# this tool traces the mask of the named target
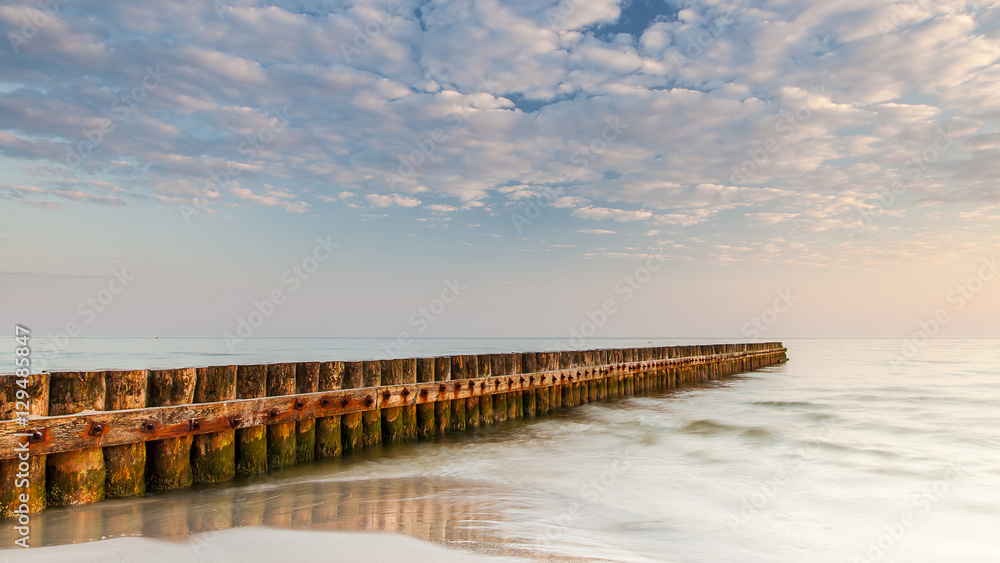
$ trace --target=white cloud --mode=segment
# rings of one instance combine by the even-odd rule
[[[421,201],[413,197],[400,194],[367,194],[366,198],[372,207],[381,208],[394,206],[407,207],[415,207],[421,205]]]

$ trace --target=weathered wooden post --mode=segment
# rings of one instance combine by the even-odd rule
[[[597,401],[597,393],[596,388],[597,382],[593,379],[583,381],[581,388],[581,402],[585,404]],[[584,351],[584,361],[590,372],[594,371],[597,364],[595,352],[594,350]]]
[[[508,407],[507,403],[509,393],[495,393],[492,398],[493,404],[493,415],[496,422],[502,422],[507,420],[508,416]],[[503,376],[507,375],[503,354],[490,354],[489,359],[492,372],[494,376]]]
[[[493,397],[489,394],[484,394],[479,397],[479,403],[480,421],[482,426],[487,426],[494,423],[493,402]],[[476,355],[477,375],[478,378],[487,378],[493,376],[491,360],[489,354]],[[492,390],[489,388],[485,388],[487,392]],[[481,391],[484,388],[480,387]]]
[[[536,415],[546,415],[550,410],[550,388],[545,386],[545,375],[535,376],[534,384],[538,386],[535,390],[536,406]],[[542,372],[546,370],[548,359],[548,354],[543,352],[539,352],[534,354],[536,358],[536,371]]]
[[[437,402],[426,402],[416,405],[416,425],[417,439],[424,440],[434,437],[437,433],[435,410]],[[416,359],[416,378],[419,383],[431,382],[435,381],[435,358],[430,357]]]
[[[418,436],[417,423],[417,405],[403,405],[401,414],[403,419],[403,436],[405,441],[416,441]],[[409,384],[414,385],[418,382],[417,369],[417,362],[416,358],[406,358],[402,360],[402,383],[405,385]],[[410,393],[416,393],[415,389]],[[416,395],[410,395],[412,398]]]
[[[608,372],[606,366],[608,363],[608,357],[607,350],[599,350],[595,352],[596,359],[596,363],[599,367],[599,379],[595,382],[596,397],[598,401],[606,401],[608,397]]]
[[[482,422],[481,410],[479,396],[475,394],[469,396],[466,401],[466,428],[476,428],[480,426]],[[464,355],[468,379],[475,379],[479,374],[478,356],[474,355]]]
[[[316,419],[315,426],[315,457],[321,459],[335,457],[342,455],[341,415],[335,415]],[[344,376],[344,361],[329,361],[321,363],[318,380],[318,391],[333,391],[341,389]]]
[[[523,391],[522,399],[523,401],[523,415],[527,418],[536,416],[536,408],[537,394],[534,386],[537,376],[531,374],[538,372],[537,355],[533,352],[525,352],[521,354],[522,364],[522,378],[527,381],[528,388]]]
[[[27,459],[21,459],[22,452],[18,452],[18,457],[0,460],[0,519],[7,518],[21,507],[21,495],[28,496],[27,509],[29,513],[36,513],[46,508],[46,467],[48,456],[28,454]],[[50,373],[43,373],[24,376],[0,375],[0,420],[13,420],[18,418],[18,412],[26,412],[30,415],[45,416],[49,415]],[[19,480],[18,473],[28,477]],[[22,410],[27,403],[28,411]]]
[[[562,408],[562,385],[563,381],[560,380],[558,375],[552,375],[552,386],[548,388],[549,394],[549,405],[550,411],[556,411]],[[556,351],[547,353],[547,371],[556,371],[560,370],[562,352]]]
[[[444,436],[452,423],[451,417],[453,400],[440,399],[434,403],[434,412],[436,432],[437,436]],[[452,358],[448,356],[443,356],[434,358],[434,381],[443,382],[439,384],[439,395],[445,392],[440,389],[447,389],[445,382],[452,380]]]
[[[364,435],[363,412],[342,414],[341,418],[342,438],[342,450],[344,454],[352,453],[361,450],[364,446]],[[364,374],[364,363],[360,361],[350,361],[344,363],[344,374],[343,389],[353,389],[365,387]]]
[[[146,445],[143,441],[135,443],[104,447],[103,453],[106,472],[105,493],[106,498],[114,498],[145,495],[146,489],[145,469],[146,465]],[[147,406],[147,370],[134,370],[132,371],[105,371],[105,409],[110,411],[143,408]]]
[[[567,408],[573,406],[572,403],[573,398],[572,393],[572,383],[565,376],[560,382],[560,405]],[[559,353],[560,369],[570,369],[575,367],[574,355],[574,351],[563,351]]]
[[[381,420],[382,442],[387,443],[392,443],[404,441],[404,418],[402,414],[402,407],[382,407],[381,412]],[[382,360],[381,371],[381,385],[401,385],[403,378],[402,372],[403,360],[399,359]]]
[[[314,460],[316,445],[316,419],[307,419],[296,421],[295,427],[296,458],[297,462]],[[304,362],[295,364],[296,376],[295,393],[314,393],[319,391],[319,377],[321,365],[319,362]]]
[[[106,474],[102,448],[98,446],[77,451],[50,454],[47,459],[46,477],[48,506],[62,506],[84,504],[104,499]],[[49,416],[74,414],[84,410],[104,410],[105,385],[103,372],[58,372],[50,374]],[[95,435],[95,443],[103,432],[102,428],[95,427],[92,423],[87,435]]]
[[[235,476],[235,430],[225,430],[216,433],[195,435],[192,442],[192,475],[194,483],[215,483],[230,480]],[[202,403],[233,400],[236,396],[236,382],[238,369],[236,365],[201,368],[197,369],[194,403]]]
[[[503,356],[505,371],[510,381],[514,382],[520,379],[520,371],[522,359],[518,353],[505,353]],[[508,394],[508,419],[517,419],[523,417],[523,395],[521,390],[513,391]]]
[[[367,447],[381,443],[381,414],[378,408],[373,409],[362,413],[363,435],[363,443]],[[364,383],[365,387],[377,387],[381,385],[381,361],[377,360],[363,361],[364,377]]]
[[[462,431],[466,429],[466,413],[467,399],[455,399],[451,400],[450,426],[450,430],[457,431]],[[469,379],[469,368],[467,358],[468,357],[461,355],[451,357],[451,374],[452,380],[458,380],[462,386],[466,383],[462,380]]]
[[[193,481],[191,466],[191,454],[192,436],[176,437],[147,442],[147,491],[158,491],[190,487]],[[197,375],[194,367],[180,369],[152,370],[148,371],[147,396],[149,406],[165,406],[191,404],[194,400]]]
[[[267,455],[266,426],[260,425],[249,427],[238,427],[235,436],[235,465],[236,473],[240,475],[249,475],[262,473],[267,470]],[[239,365],[237,369],[236,398],[240,399],[261,398],[266,396],[267,367],[263,365]]]
[[[269,469],[275,470],[296,464],[296,422],[278,422],[267,425],[267,456]],[[295,364],[289,363],[280,363],[267,365],[267,397],[282,396],[294,394],[296,381]]]

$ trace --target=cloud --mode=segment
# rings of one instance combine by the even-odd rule
[[[998,202],[1000,89],[1000,12],[980,0],[913,3],[901,18],[894,0],[800,5],[768,0],[756,3],[686,3],[675,15],[636,23],[634,36],[605,36],[599,29],[621,17],[622,1],[544,1],[443,4],[404,2],[390,13],[384,4],[325,5],[306,12],[287,2],[226,6],[220,18],[211,3],[181,2],[183,9],[114,1],[46,15],[26,1],[0,7],[0,36],[20,33],[25,18],[46,16],[48,23],[4,63],[5,90],[0,98],[0,159],[10,174],[0,197],[49,204],[64,201],[111,205],[147,201],[173,206],[196,198],[235,213],[250,203],[301,214],[311,209],[306,201],[340,202],[351,211],[423,206],[436,213],[495,213],[506,204],[549,206],[570,221],[599,220],[643,223],[644,232],[722,227],[732,218],[756,227],[795,227],[799,234],[828,232],[876,202],[875,195],[901,180],[906,191],[884,218],[904,217],[914,202],[954,214]],[[368,23],[378,30],[352,52],[344,49]],[[158,69],[163,81],[148,89],[148,69]]]
[[[616,234],[614,231],[601,229],[580,229],[575,231],[576,233],[587,234]]]
[[[420,200],[412,197],[400,194],[367,194],[366,198],[372,207],[381,208],[394,206],[407,207],[415,207],[421,205]]]

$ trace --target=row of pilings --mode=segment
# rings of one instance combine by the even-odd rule
[[[423,440],[509,420],[535,417],[562,408],[661,391],[773,365],[788,359],[780,342],[568,351],[480,354],[382,360],[307,362],[152,370],[121,370],[45,373],[27,376],[0,375],[0,518],[40,511],[47,507],[76,505],[230,480],[236,476],[260,474],[307,461],[346,455],[378,444]]]

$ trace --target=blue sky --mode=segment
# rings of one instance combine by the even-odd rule
[[[255,336],[568,336],[581,329],[595,336],[774,338],[801,336],[911,337],[943,310],[948,318],[932,336],[1000,336],[1000,282],[993,283],[1000,230],[1000,28],[1000,10],[994,2],[615,1],[293,2],[5,2],[0,12],[0,318],[47,334],[173,336],[219,336],[241,332]]]

